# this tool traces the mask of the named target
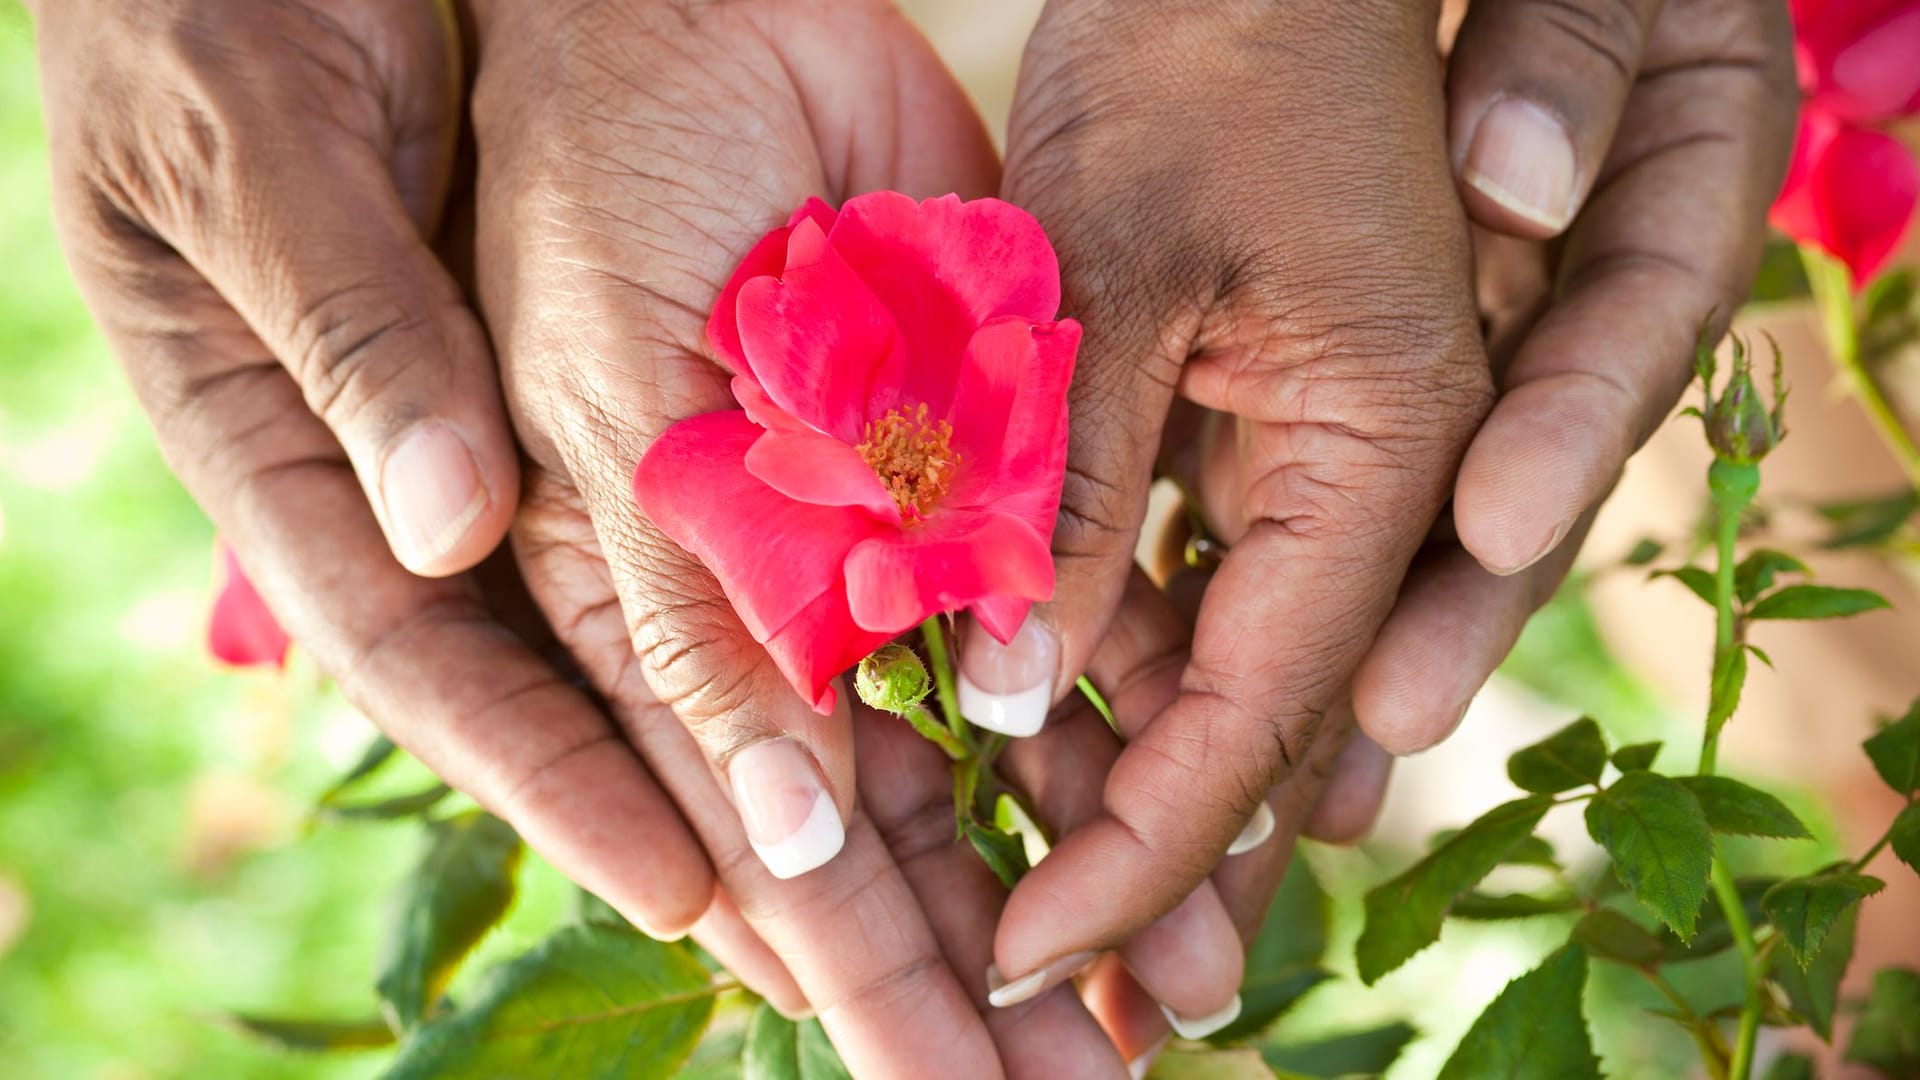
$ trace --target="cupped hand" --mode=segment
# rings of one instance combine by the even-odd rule
[[[1060,690],[1107,623],[1144,505],[1144,476],[1175,393],[1216,410],[1194,484],[1231,548],[1205,595],[1182,692],[1115,764],[1102,811],[1012,897],[995,956],[1014,971],[1127,934],[1176,903],[1220,855],[1272,781],[1313,755],[1315,734],[1357,719],[1372,739],[1353,739],[1338,764],[1367,790],[1329,815],[1333,833],[1369,816],[1386,763],[1380,744],[1405,752],[1441,739],[1567,567],[1593,506],[1684,385],[1693,338],[1711,313],[1735,307],[1756,264],[1764,212],[1784,160],[1792,87],[1783,13],[1761,5],[1487,2],[1472,7],[1449,71],[1452,152],[1444,148],[1431,9],[1345,4],[1341,19],[1222,5],[1173,29],[1140,7],[1054,3],[1028,51],[1006,185],[1059,235],[1073,311],[1089,326],[1073,473],[1057,547],[1064,598],[1052,614],[1053,687]],[[1472,269],[1454,180],[1477,220],[1478,296],[1504,392],[1485,427],[1487,356],[1462,316]],[[1114,203],[1124,190],[1142,210],[1124,228],[1075,210]],[[962,663],[990,676],[1020,663],[988,648]],[[1559,158],[1538,146],[1541,115],[1569,133]],[[1448,493],[1464,545],[1444,526],[1422,539]],[[1555,252],[1490,231],[1540,237],[1574,226]]]
[[[889,4],[770,1],[704,5],[563,5],[502,0],[478,6],[480,47],[473,108],[479,168],[476,263],[483,305],[526,456],[523,507],[511,537],[536,602],[621,720],[620,752],[630,745],[655,769],[710,855],[724,903],[779,958],[857,1076],[1119,1075],[1125,1070],[1108,1040],[1070,991],[1036,996],[1016,1008],[988,1011],[986,969],[1001,890],[968,847],[954,844],[950,779],[927,765],[901,724],[856,713],[845,698],[825,717],[790,686],[703,567],[666,538],[633,504],[633,472],[648,444],[677,420],[736,407],[727,372],[709,351],[704,326],[725,281],[756,241],[815,195],[836,203],[857,192],[888,188],[919,196],[991,194],[998,162],[976,116],[924,41]],[[855,786],[855,742],[865,760]]]
[[[466,572],[499,543],[518,500],[519,472],[487,340],[459,287],[430,247],[452,186],[462,93],[459,37],[442,7],[369,0],[322,5],[225,0],[64,0],[34,4],[59,230],[77,282],[154,424],[163,454],[236,551],[280,620],[374,722],[445,778],[515,825],[552,863],[634,919],[682,929],[707,911],[713,892],[706,856],[640,762],[573,680],[495,616],[499,593]]]

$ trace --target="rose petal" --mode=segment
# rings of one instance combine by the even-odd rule
[[[875,414],[892,407],[925,404],[937,414],[946,411],[963,350],[977,328],[994,319],[1013,315],[1038,324],[1055,318],[1060,302],[1058,259],[1039,224],[1027,211],[993,198],[962,201],[951,195],[919,202],[895,192],[875,192],[853,198],[844,205],[829,236],[830,242],[879,297],[907,337],[907,347],[876,383]]]
[[[1045,540],[1052,536],[1065,469],[1068,433],[1067,395],[1081,336],[1079,323],[1069,320],[1033,326],[1017,320],[1001,320],[982,328],[969,345],[951,415],[963,465],[950,497],[954,506],[990,509],[1020,517]]]
[[[1920,110],[1920,67],[1912,59],[1920,54],[1920,5],[1911,0],[1796,0],[1792,5],[1801,85],[1812,103],[1840,117],[1862,123],[1879,123]]]
[[[847,595],[855,624],[886,635],[900,633],[938,612],[955,611],[994,596],[1039,600],[1051,598],[1055,575],[1047,543],[1024,520],[1004,514],[955,512],[938,516],[920,527],[882,533],[855,546],[846,558]]]
[[[876,474],[854,448],[828,435],[807,431],[768,431],[745,453],[746,470],[782,494],[799,501],[822,506],[863,508],[883,522],[897,524],[900,520],[899,508]]]
[[[744,464],[748,450],[766,432],[738,410],[701,415],[673,425],[646,450],[634,477],[634,494],[641,511],[670,538],[697,558],[713,573],[755,640],[764,642],[838,581],[848,552],[878,529],[870,515],[856,508],[819,506],[790,499],[749,473]]]
[[[738,298],[740,339],[752,376],[780,408],[808,425],[848,443],[857,442],[868,418],[875,374],[901,343],[892,316],[857,274],[828,246],[817,225],[809,220],[795,226],[789,243],[788,262],[780,278],[758,277],[741,286]]]
[[[975,618],[992,636],[1003,644],[1010,644],[1022,625],[1032,606],[1032,601],[1010,597],[988,597],[974,603],[969,609]]]
[[[283,666],[290,644],[289,637],[268,608],[241,566],[232,549],[223,543],[217,543],[222,579],[213,606],[207,632],[207,648],[216,659],[235,666]]]
[[[1920,198],[1920,172],[1911,153],[1896,138],[1830,119],[1818,110],[1804,111],[1802,129],[1788,183],[1771,212],[1774,223],[1799,242],[1817,245],[1847,264],[1857,284],[1870,280],[1897,249]]]
[[[737,314],[738,294],[746,282],[760,276],[777,277],[786,264],[788,239],[793,227],[803,220],[810,220],[823,230],[832,228],[837,213],[819,198],[810,198],[790,216],[786,226],[771,231],[753,246],[726,283],[716,301],[707,325],[708,339],[719,359],[737,374],[746,372],[748,367],[740,342]]]
[[[849,611],[845,585],[842,578],[765,641],[768,652],[783,675],[823,715],[831,713],[837,697],[832,680],[856,664],[894,636],[865,630],[855,623]]]

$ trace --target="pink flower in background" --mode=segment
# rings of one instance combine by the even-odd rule
[[[715,352],[736,373],[731,387],[740,407],[676,423],[647,450],[635,474],[635,497],[645,515],[713,572],[746,625],[792,684],[823,713],[836,700],[830,681],[874,649],[932,614],[967,609],[1003,643],[1016,634],[1032,602],[1050,598],[1055,580],[1049,548],[1064,477],[1067,431],[1066,393],[1081,333],[1077,322],[1056,319],[1060,289],[1057,259],[1039,224],[1023,210],[995,199],[915,201],[890,191],[850,199],[838,212],[812,199],[750,252],[720,295],[707,328]]]
[[[1900,244],[1920,194],[1920,170],[1905,145],[1876,127],[1920,111],[1920,0],[1795,0],[1796,55],[1804,101],[1789,174],[1769,217],[1774,225],[1801,243],[1819,247],[1847,264],[1857,285],[1870,280]]]
[[[289,647],[289,637],[269,610],[240,565],[232,550],[224,543],[216,543],[220,579],[208,627],[207,643],[210,654],[223,662],[239,666],[283,666]]]

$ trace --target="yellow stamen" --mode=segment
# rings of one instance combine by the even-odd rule
[[[863,460],[872,468],[908,523],[925,517],[946,493],[962,458],[951,446],[952,426],[947,420],[929,421],[927,407],[923,403],[910,412],[896,407],[866,426],[862,441],[856,448]]]

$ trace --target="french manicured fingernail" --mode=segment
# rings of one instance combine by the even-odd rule
[[[1545,110],[1516,98],[1496,101],[1481,118],[1464,163],[1463,176],[1467,183],[1512,213],[1558,232],[1570,221],[1576,176],[1575,150],[1565,127]]]
[[[1275,819],[1269,804],[1262,800],[1247,824],[1226,851],[1226,855],[1231,856],[1239,855],[1257,848],[1272,835],[1275,825]]]
[[[1144,1080],[1154,1062],[1169,1040],[1169,1036],[1163,1036],[1140,1055],[1129,1062],[1128,1068],[1132,1080]]]
[[[430,566],[461,540],[488,504],[489,496],[469,447],[457,432],[440,421],[428,421],[415,426],[389,454],[381,470],[381,495],[397,556],[410,570]]]
[[[1241,998],[1237,993],[1227,1006],[1211,1014],[1194,1018],[1181,1017],[1165,1006],[1161,1005],[1161,1011],[1177,1034],[1188,1040],[1203,1039],[1224,1028],[1238,1018],[1242,1008]]]
[[[739,752],[728,765],[728,775],[750,844],[770,873],[781,879],[793,878],[825,864],[841,850],[845,838],[843,822],[810,754],[799,744],[781,737],[757,743]]]
[[[1057,668],[1059,645],[1053,630],[1031,614],[1011,641],[1003,646],[975,622],[969,629],[959,664],[958,695],[961,712],[967,721],[981,728],[1014,737],[1029,737],[1042,730],[1052,703],[1053,678]]]
[[[1558,524],[1544,544],[1533,554],[1511,568],[1490,568],[1495,573],[1501,576],[1511,576],[1530,568],[1556,549],[1565,538],[1578,518],[1577,514],[1565,519]]]
[[[988,1002],[995,1008],[1006,1008],[1032,999],[1048,989],[1074,976],[1090,965],[1098,956],[1093,952],[1080,952],[1061,957],[1044,967],[1018,979],[1010,981],[1004,979],[996,966],[989,964],[986,975],[989,989]]]

